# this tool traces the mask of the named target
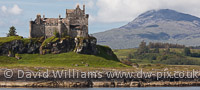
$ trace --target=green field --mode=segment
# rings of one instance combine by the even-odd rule
[[[0,66],[8,66],[13,67],[22,66],[35,67],[33,66],[41,67],[45,67],[49,66],[54,67],[127,67],[127,66],[119,62],[113,60],[109,60],[102,57],[91,55],[78,54],[73,52],[68,52],[70,53],[52,54],[41,55],[39,54],[18,54],[23,58],[18,60],[13,57],[1,56],[0,57]]]

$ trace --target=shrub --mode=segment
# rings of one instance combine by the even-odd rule
[[[54,36],[58,38],[59,37],[59,33],[55,30],[54,32]]]
[[[189,56],[191,53],[190,48],[186,47],[185,49],[184,47],[184,52],[183,52],[185,56]]]
[[[128,60],[122,60],[121,62],[126,65],[131,66],[132,66],[132,62]]]

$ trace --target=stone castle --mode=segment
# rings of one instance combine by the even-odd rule
[[[38,14],[36,17],[37,18],[33,21],[30,21],[30,27],[29,25],[30,31],[30,38],[42,37],[44,36],[46,38],[53,36],[54,36],[54,33],[58,33],[60,37],[61,36],[62,36],[79,37],[88,37],[88,21],[89,15],[87,14],[85,14],[85,5],[83,5],[83,10],[80,9],[79,5],[77,5],[76,9],[66,9],[66,16],[65,18],[61,18],[60,14],[58,18],[45,18],[45,16],[44,14],[42,18],[41,15]]]

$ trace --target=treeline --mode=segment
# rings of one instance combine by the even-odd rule
[[[189,47],[185,47],[187,48],[184,48],[184,55],[187,56],[196,57],[200,57],[200,53],[192,53]]]
[[[149,42],[149,43],[148,47],[151,48],[185,48],[185,45],[174,44],[170,43],[162,43],[158,42],[154,43],[153,42]]]
[[[185,47],[187,46],[177,44],[163,43],[154,43],[150,42],[149,44],[146,44],[146,42],[142,41],[136,51],[137,52],[131,53],[127,56],[127,60],[131,61],[131,59],[133,63],[152,63],[159,64],[157,63],[163,64],[180,65],[200,65],[200,61],[195,59],[189,58],[186,57],[200,57],[200,53],[196,52],[192,52],[190,47]],[[171,51],[171,48],[180,48],[178,49],[172,49]],[[128,62],[124,62],[124,63],[129,64]]]
[[[200,49],[200,46],[191,46],[188,48],[195,49]]]

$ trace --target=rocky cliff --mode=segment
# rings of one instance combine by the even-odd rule
[[[14,36],[16,37],[6,37],[0,38],[0,55],[7,55],[13,57],[15,56],[16,58],[16,54],[26,54],[24,53],[33,54],[37,53],[44,54],[56,54],[68,52],[74,52],[78,53],[83,54],[95,55],[105,57],[109,59],[118,60],[116,56],[109,47],[100,46],[96,45],[97,40],[93,37],[89,37],[85,38],[80,37],[72,38],[68,36],[60,38],[54,37],[52,37],[45,39],[43,37],[39,38],[35,38],[27,39],[24,38],[19,36]]]
[[[52,53],[56,54],[60,53],[73,51],[77,53],[86,54],[91,54],[96,55],[97,53],[96,42],[97,42],[96,38],[92,37],[84,38],[78,37],[74,38],[68,37],[60,38],[52,37],[47,39],[42,43],[42,45],[40,47],[40,54]]]

